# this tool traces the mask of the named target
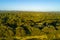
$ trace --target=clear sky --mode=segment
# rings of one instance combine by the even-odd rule
[[[60,11],[60,0],[0,0],[0,10],[14,10],[27,11]]]

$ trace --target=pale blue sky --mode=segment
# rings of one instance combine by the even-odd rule
[[[0,0],[0,10],[14,10],[27,11],[60,11],[60,0]]]

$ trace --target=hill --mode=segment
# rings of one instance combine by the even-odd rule
[[[2,40],[6,39],[4,40],[19,40],[17,39],[25,40],[41,40],[39,39],[47,40],[60,40],[60,12],[32,12],[18,11],[1,11],[0,14],[0,39]],[[33,39],[34,37],[35,39]],[[37,37],[38,39],[36,39]],[[43,35],[43,36],[42,37],[42,35]],[[30,39],[30,38],[31,38],[32,39]]]

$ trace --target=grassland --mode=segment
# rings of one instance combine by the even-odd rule
[[[0,11],[0,40],[60,40],[60,12],[31,12],[17,11]]]

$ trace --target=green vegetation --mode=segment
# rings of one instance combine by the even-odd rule
[[[1,12],[0,13],[0,40],[19,40],[17,39],[22,40],[43,40],[41,39],[46,40],[59,40],[60,38],[60,13],[58,12],[25,12],[19,11],[21,12],[17,11],[3,11]]]

